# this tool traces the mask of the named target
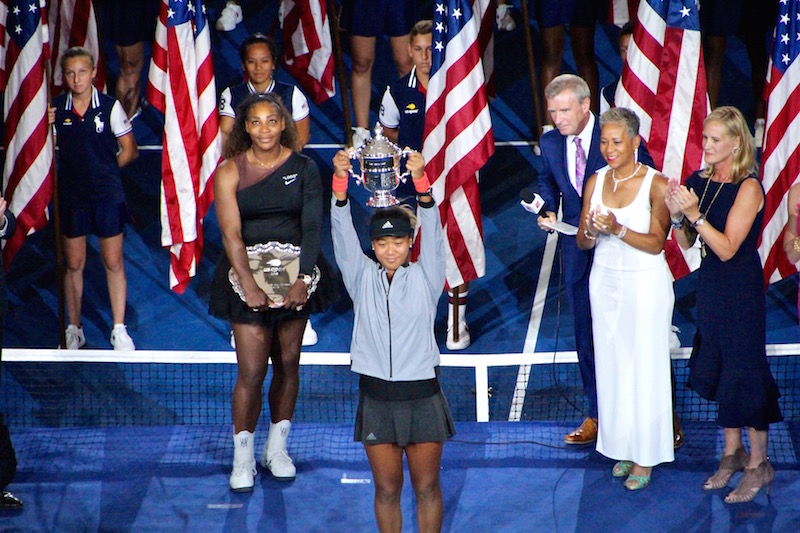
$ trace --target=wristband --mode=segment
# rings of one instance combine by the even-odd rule
[[[426,171],[420,178],[412,178],[415,189],[418,194],[425,194],[429,192],[431,185],[428,179]]]
[[[348,181],[347,177],[341,178],[334,173],[332,180],[332,188],[333,192],[347,192],[348,185]]]
[[[678,219],[670,218],[672,228],[677,229],[681,229],[683,226],[686,220],[685,215],[680,215],[682,216]]]
[[[616,236],[618,239],[622,240],[625,236],[627,232],[627,227],[623,225],[622,228]]]

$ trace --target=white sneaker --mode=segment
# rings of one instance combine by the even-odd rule
[[[252,461],[239,463],[234,462],[229,484],[232,491],[237,492],[249,492],[253,490],[255,477],[257,474],[255,459],[250,460]]]
[[[754,141],[757,149],[762,148],[764,138],[765,128],[765,118],[756,119],[754,126]]]
[[[242,8],[239,4],[232,2],[227,2],[216,22],[215,26],[217,30],[226,32],[231,31],[243,20]]]
[[[85,345],[85,337],[83,329],[84,328],[71,324],[66,329],[66,349],[72,350],[76,350]]]
[[[463,321],[459,321],[459,340],[457,341],[453,340],[453,327],[448,328],[446,340],[446,345],[447,349],[452,351],[465,349],[470,345],[471,341],[469,330],[467,324]]]
[[[318,341],[318,336],[312,326],[312,325],[309,319],[306,324],[302,339],[302,346],[311,346],[315,345]]]
[[[296,468],[292,460],[284,448],[273,453],[269,458],[266,453],[262,456],[261,463],[263,467],[269,470],[273,477],[277,480],[293,480],[296,476]]]
[[[675,352],[681,350],[681,342],[677,334],[680,331],[678,327],[672,325],[670,329],[669,340],[669,346],[670,352]]]
[[[370,132],[367,128],[359,127],[352,127],[352,138],[353,148],[356,149],[362,146],[367,140],[371,138]]]
[[[135,344],[127,332],[126,326],[122,324],[116,324],[112,330],[110,338],[110,342],[114,348],[114,350],[123,351],[135,351]]]
[[[516,29],[516,24],[511,14],[511,6],[507,4],[498,4],[496,11],[496,20],[497,28],[502,31],[512,31]]]

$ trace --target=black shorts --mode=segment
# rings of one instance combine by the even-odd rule
[[[63,235],[69,238],[79,237],[93,234],[99,237],[111,237],[121,234],[128,219],[127,205],[124,202],[110,205],[102,203],[92,207],[70,207],[64,204],[60,205],[60,218]]]
[[[157,0],[107,0],[102,5],[106,12],[105,21],[108,25],[103,29],[105,35],[110,37],[114,44],[118,46],[130,46],[139,42],[152,43],[161,2]]]
[[[415,1],[410,0],[352,0],[352,21],[350,27],[352,36],[376,37],[380,35],[386,35],[390,37],[398,37],[407,35],[418,20]]]
[[[455,428],[448,404],[443,393],[440,389],[437,394],[424,398],[400,401],[386,401],[371,399],[360,392],[354,434],[354,440],[365,445],[394,443],[402,447],[410,443],[435,442],[444,442],[455,434]]]
[[[699,14],[701,30],[704,35],[722,37],[734,36],[738,34],[740,26],[743,4],[743,0],[703,0],[699,10]]]
[[[600,4],[599,0],[538,0],[535,5],[535,15],[540,28],[548,28],[566,25],[578,27],[593,28],[597,22],[599,17]]]

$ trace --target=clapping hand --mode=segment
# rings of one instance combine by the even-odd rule
[[[589,232],[593,235],[600,233],[616,235],[621,229],[613,212],[609,211],[602,213],[599,208],[593,208],[587,213],[586,226]]]

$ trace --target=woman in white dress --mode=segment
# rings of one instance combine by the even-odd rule
[[[597,450],[607,457],[618,460],[612,471],[614,477],[626,477],[625,488],[639,491],[649,485],[652,468],[658,464],[674,461],[669,343],[669,336],[674,300],[672,280],[662,249],[669,229],[669,212],[663,204],[668,180],[651,168],[637,162],[636,151],[641,141],[638,134],[639,120],[631,110],[615,107],[601,116],[600,150],[609,165],[590,177],[585,186],[582,218],[577,238],[578,246],[583,249],[595,248],[590,278],[590,294],[599,414]]]

